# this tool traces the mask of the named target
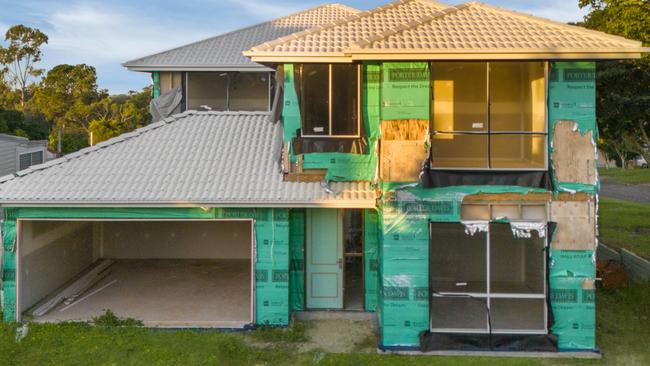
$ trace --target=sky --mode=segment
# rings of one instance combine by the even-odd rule
[[[39,29],[49,36],[49,43],[43,47],[43,58],[39,66],[47,69],[62,63],[74,64],[85,63],[97,68],[99,86],[114,94],[140,89],[150,84],[150,74],[128,71],[120,65],[126,61],[292,13],[325,3],[327,0],[185,0],[110,0],[0,0],[0,32],[2,36],[11,25],[20,24]],[[577,6],[578,0],[481,0],[483,2],[563,22],[581,20],[586,13]],[[329,0],[364,10],[384,4],[391,0]],[[441,0],[446,3],[455,4],[459,2]],[[1,36],[0,43],[5,39]]]

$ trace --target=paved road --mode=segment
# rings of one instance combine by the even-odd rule
[[[650,204],[650,185],[629,185],[621,184],[609,181],[605,178],[601,178],[601,188],[600,192],[601,196],[637,202],[641,203]]]

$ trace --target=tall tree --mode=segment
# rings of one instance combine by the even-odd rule
[[[98,89],[96,71],[94,67],[84,64],[75,65],[61,64],[51,69],[42,80],[33,97],[35,106],[46,118],[52,122],[52,126],[67,124],[76,125],[87,130],[87,123],[79,122],[80,114],[83,114],[83,108],[107,96],[106,92]]]
[[[64,129],[68,139],[73,137],[77,140],[67,145],[73,150],[87,145],[89,124],[96,116],[93,104],[106,97],[108,93],[104,90],[98,90],[96,71],[94,67],[83,64],[76,65],[60,64],[49,70],[34,93],[32,100],[35,107],[49,122],[50,144],[52,148],[56,147],[57,136],[59,128]]]
[[[630,151],[643,157],[650,162],[650,103],[650,56],[646,55],[641,60],[602,62],[597,65],[597,96],[598,120],[606,149],[622,158]],[[646,45],[650,45],[650,0],[578,0],[581,8],[589,7],[590,11],[582,23],[585,27],[641,41]]]
[[[35,66],[41,59],[42,53],[40,47],[48,42],[48,37],[38,29],[34,29],[23,25],[16,25],[6,30],[5,39],[9,44],[5,47],[0,47],[0,63],[4,65],[3,70],[8,73],[9,79],[14,88],[20,91],[20,110],[24,109],[30,79],[42,75],[44,69],[39,69]]]

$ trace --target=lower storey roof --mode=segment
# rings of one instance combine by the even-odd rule
[[[42,206],[169,206],[280,207],[334,207],[367,208],[375,207],[375,194],[368,182],[284,182],[281,166],[282,132],[281,123],[271,121],[269,113],[247,112],[206,112],[188,111],[46,163],[0,178],[0,204],[7,206],[37,205]]]

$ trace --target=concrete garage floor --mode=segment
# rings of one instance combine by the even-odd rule
[[[43,316],[33,318],[38,322],[88,321],[102,314],[109,309],[119,317],[129,317],[143,321],[145,326],[152,327],[240,328],[251,322],[251,285],[250,260],[118,260],[109,267],[110,274],[79,297],[78,302],[72,306],[61,304]],[[104,287],[100,292],[92,293]]]

